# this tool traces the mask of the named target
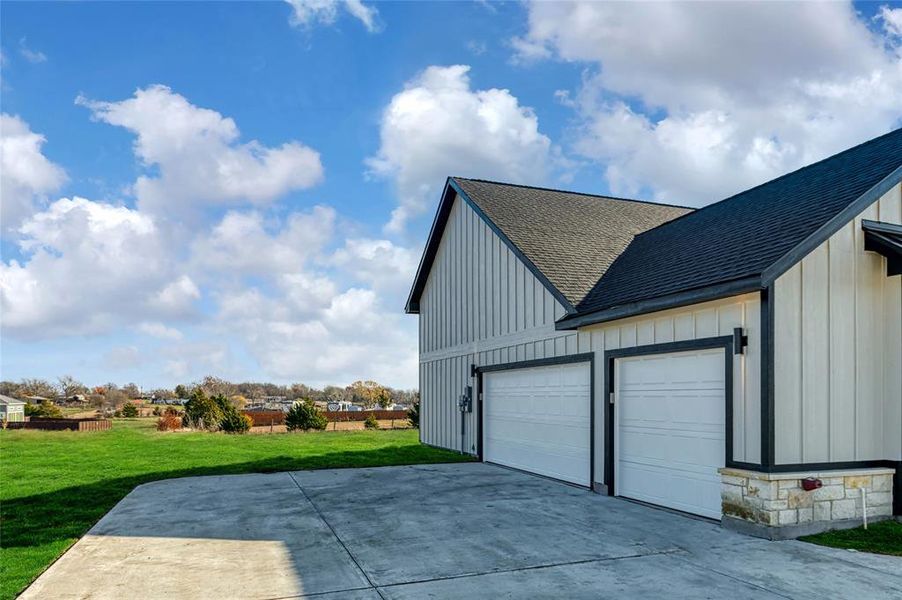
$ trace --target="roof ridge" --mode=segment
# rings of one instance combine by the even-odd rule
[[[522,184],[479,178],[471,178],[456,176],[451,176],[451,179],[477,182],[514,187],[546,191],[597,198],[620,201],[684,209],[694,211],[698,208],[688,206],[659,202],[600,194],[588,193],[571,190],[567,190],[547,187]]]
[[[807,170],[827,161],[832,160],[867,145],[897,133],[902,133],[902,126],[879,136],[870,139],[832,155],[800,167],[794,170],[741,191],[719,200],[698,208],[689,213],[680,216],[652,228],[639,233],[636,237],[640,236],[685,218],[691,215],[705,211],[705,210],[726,202],[765,186]]]

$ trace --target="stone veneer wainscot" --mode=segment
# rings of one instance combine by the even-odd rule
[[[816,472],[767,473],[731,468],[721,468],[723,524],[728,527],[769,539],[787,539],[834,529],[856,527],[862,524],[862,506],[861,489],[865,489],[868,521],[873,522],[892,517],[893,498],[892,489],[894,468],[879,468]],[[810,491],[802,490],[801,479],[812,477],[822,480],[823,487]]]

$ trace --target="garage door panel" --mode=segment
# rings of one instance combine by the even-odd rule
[[[635,462],[639,460],[658,460],[663,463],[670,462],[675,464],[686,463],[718,468],[722,466],[722,458],[719,453],[723,446],[723,437],[678,436],[662,432],[622,432],[620,444],[621,460],[628,462]]]
[[[583,485],[589,485],[591,415],[590,398],[590,371],[587,363],[569,364],[485,373],[483,380],[483,400],[484,456],[487,461],[505,465]]]
[[[624,383],[622,388],[625,392],[632,388],[647,390],[658,388],[665,390],[710,388],[715,390],[723,381],[723,365],[722,356],[713,355],[707,356],[692,355],[682,356],[668,354],[634,358],[621,364],[621,375]]]
[[[716,469],[723,466],[725,442],[725,387],[724,350],[716,349],[618,359],[616,376],[616,459],[615,488],[617,494],[713,518],[720,518],[720,479]]]
[[[626,470],[621,476],[619,495],[625,496],[695,514],[716,518],[720,518],[720,481],[707,474],[696,471],[674,469],[672,465],[660,465],[638,464],[632,469]],[[699,507],[712,507],[716,505],[718,509]]]

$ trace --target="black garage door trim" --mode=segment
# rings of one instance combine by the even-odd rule
[[[590,418],[590,435],[589,488],[594,487],[595,443],[595,352],[590,352],[564,356],[512,362],[482,366],[473,366],[472,371],[476,378],[477,392],[477,425],[478,429],[477,450],[477,456],[480,461],[485,462],[483,449],[484,445],[483,437],[484,433],[483,422],[484,416],[483,387],[483,374],[492,372],[550,366],[585,362],[589,363],[590,375]]]
[[[605,397],[610,399],[615,388],[614,375],[615,359],[639,356],[697,350],[723,348],[725,357],[725,465],[729,467],[746,468],[747,464],[733,461],[733,369],[734,335],[647,345],[604,351],[605,369]],[[607,494],[613,496],[615,488],[614,473],[615,458],[614,453],[614,411],[617,407],[609,401],[605,403],[604,419],[605,429],[605,450],[604,483],[607,489]]]

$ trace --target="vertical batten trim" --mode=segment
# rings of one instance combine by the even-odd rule
[[[798,439],[799,445],[798,452],[799,462],[805,462],[807,437],[805,430],[805,408],[807,392],[805,384],[805,350],[804,346],[805,334],[805,264],[802,260],[799,265],[798,300],[798,333],[797,342],[799,350],[798,355],[798,370],[796,374],[799,406],[798,411],[799,419],[798,423],[799,431]]]

